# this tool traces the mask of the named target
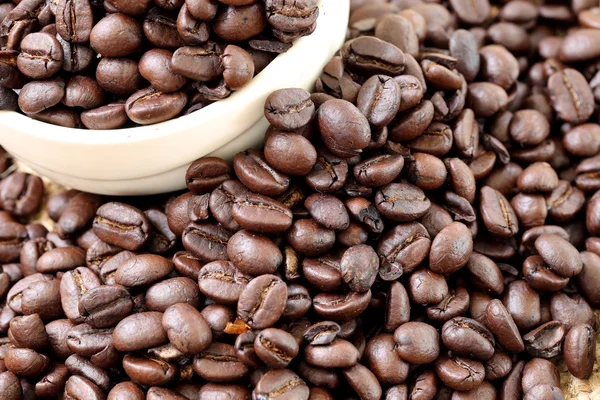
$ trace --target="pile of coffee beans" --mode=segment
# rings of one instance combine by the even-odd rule
[[[491,5],[487,0],[450,0],[448,5],[411,0],[353,0],[347,43],[324,69],[313,94],[293,88],[273,92],[265,102],[265,115],[270,123],[262,150],[250,149],[235,155],[232,163],[212,157],[195,160],[186,173],[187,192],[163,196],[120,199],[69,190],[47,197],[41,178],[16,171],[0,182],[0,300],[0,392],[4,399],[55,398],[74,399],[305,400],[352,399],[369,400],[564,399],[556,363],[563,358],[570,374],[585,380],[593,373],[600,301],[600,131],[596,103],[600,98],[600,11],[586,0],[540,4],[519,0]],[[31,221],[41,206],[55,223],[52,231]],[[6,154],[0,156],[0,171],[10,166]]]
[[[244,86],[279,54],[288,50],[294,39],[311,34],[315,30],[319,12],[317,0],[35,0],[0,0],[0,110],[18,110],[35,119],[70,128],[113,129],[128,126],[155,124],[197,110],[215,101],[223,99]],[[20,89],[18,96],[12,89]]]

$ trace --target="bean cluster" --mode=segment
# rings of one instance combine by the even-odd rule
[[[70,128],[113,129],[129,126],[153,124],[195,111],[211,103],[225,98],[246,85],[279,54],[288,50],[294,39],[311,34],[315,30],[319,11],[317,0],[32,0],[13,1],[1,0],[0,8],[0,109],[18,110],[35,119]],[[12,89],[20,89],[18,96]]]

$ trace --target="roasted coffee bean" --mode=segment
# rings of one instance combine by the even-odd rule
[[[423,226],[415,222],[398,225],[384,235],[378,243],[377,252],[381,258],[380,277],[385,280],[395,280],[403,274],[412,272],[428,255],[431,243],[429,235]]]
[[[553,321],[554,320],[562,322],[565,326],[566,331],[568,331],[574,326],[580,324],[587,324],[591,326],[596,326],[596,319],[591,308],[582,296],[575,294],[577,295],[570,296],[564,293],[558,292],[553,294],[550,300],[550,309]]]
[[[139,400],[145,400],[145,395],[138,385],[130,381],[126,381],[117,384],[112,388],[108,395],[108,399],[115,400],[122,400],[126,399]]]
[[[107,372],[95,365],[90,361],[78,355],[71,355],[65,362],[66,369],[73,375],[78,375],[84,377],[102,389],[108,391],[112,385],[110,378]]]
[[[239,361],[235,354],[235,349],[231,345],[223,343],[213,343],[202,352],[195,356],[194,361],[194,369],[198,375],[202,378],[212,382],[227,382],[239,379],[245,376],[248,372],[248,368],[243,363]]]
[[[275,131],[265,136],[265,142],[264,155],[267,162],[279,171],[291,175],[306,175],[311,171],[317,160],[317,153],[314,147],[308,139],[298,134],[279,131]]]
[[[162,324],[163,313],[157,312],[143,312],[128,316],[119,322],[112,335],[114,347],[120,351],[132,351],[141,350],[164,344],[168,342],[167,332],[163,329]]]
[[[294,222],[286,235],[287,240],[298,253],[307,256],[312,257],[323,254],[332,248],[335,243],[335,231],[326,229],[321,226],[315,221],[311,219],[301,219]]]
[[[404,70],[405,64],[405,58],[403,52],[398,48],[392,44],[383,41],[374,37],[361,37],[347,42],[342,49],[342,56],[344,60],[350,68],[358,72],[362,72],[369,75],[379,74],[390,75],[398,75]]]
[[[28,348],[35,350],[43,350],[48,343],[48,337],[43,322],[37,314],[32,314],[32,315],[17,317],[13,318],[10,322],[9,339],[10,337],[12,343],[19,347]]]
[[[495,340],[490,331],[483,325],[476,321],[469,318],[461,317],[457,317],[446,322],[442,328],[441,338],[445,346],[455,354],[461,356],[484,361],[488,359],[493,355],[494,351]]]
[[[59,236],[63,239],[66,239],[88,226],[93,220],[99,207],[102,205],[102,198],[97,195],[82,192],[75,195],[68,203],[57,222],[56,231]]]
[[[158,281],[170,274],[174,267],[170,261],[161,256],[148,254],[142,254],[129,259],[121,264],[116,271],[114,277],[115,283],[128,287],[132,287],[148,285]]]
[[[466,289],[459,287],[455,290],[450,289],[448,294],[440,303],[433,305],[427,307],[426,312],[427,315],[430,320],[438,322],[445,322],[456,317],[465,315],[469,307],[470,296]]]
[[[269,399],[269,400],[284,396],[283,398],[292,398],[300,400],[308,400],[309,396],[309,389],[305,382],[300,377],[290,370],[286,369],[280,370],[272,370],[264,374],[257,384],[253,392],[253,397],[260,398]]]
[[[555,72],[548,79],[548,88],[553,107],[559,117],[565,121],[575,124],[579,124],[585,122],[590,116],[593,111],[593,96],[589,87],[583,76],[579,71],[568,68],[564,70]]]
[[[348,228],[350,223],[348,213],[344,205],[340,200],[333,196],[325,194],[314,194],[305,199],[304,204],[313,219],[326,228],[338,230],[344,230]]]
[[[484,186],[481,190],[480,213],[484,224],[488,231],[493,235],[502,238],[508,238],[514,236],[518,230],[518,223],[517,218],[510,204],[504,196],[498,191],[488,186]]]
[[[394,333],[394,339],[397,346],[396,350],[405,361],[416,364],[426,364],[432,362],[438,358],[440,350],[440,338],[436,329],[431,326],[421,322],[407,322],[396,329]]]
[[[46,372],[50,365],[50,358],[31,349],[21,348],[11,348],[6,353],[4,357],[4,362],[7,370],[18,376],[29,378],[39,377]]]
[[[454,222],[441,230],[432,241],[430,253],[430,267],[433,272],[444,274],[450,274],[462,268],[470,259],[473,249],[473,242],[471,234],[467,227],[463,224],[459,222]]]
[[[38,32],[39,33],[31,33],[24,37],[20,44],[21,50],[16,62],[17,66],[22,73],[30,78],[39,79],[46,79],[51,77],[57,73],[63,64],[64,54],[61,46],[57,39],[50,34]]]
[[[356,106],[345,100],[334,99],[326,102],[319,108],[317,115],[317,121],[320,133],[327,148],[335,155],[346,158],[359,154],[362,150],[368,146],[371,138],[371,130],[367,119]]]
[[[65,365],[61,363],[57,363],[52,366],[48,372],[35,386],[35,395],[39,397],[58,397],[62,392],[69,375]]]
[[[445,298],[448,294],[448,286],[443,276],[433,272],[429,269],[423,268],[414,272],[409,279],[408,292],[412,300],[418,304],[425,305],[437,304]]]
[[[194,307],[199,307],[201,300],[201,296],[200,291],[196,282],[188,278],[180,277],[176,277],[158,282],[154,284],[146,291],[145,300],[145,304],[148,310],[163,312],[172,305],[179,303],[183,303],[188,304]]]
[[[498,351],[496,351],[492,357],[484,362],[485,372],[485,378],[488,380],[495,380],[506,377],[511,371],[513,366],[512,359],[505,353]]]
[[[127,99],[125,106],[127,116],[133,121],[141,125],[145,125],[152,124],[164,121],[174,117],[182,111],[187,102],[187,98],[186,94],[181,92],[169,93],[163,93],[151,87],[137,91]]]
[[[383,187],[375,196],[375,203],[379,211],[386,217],[395,221],[404,222],[411,221],[420,218],[428,209],[431,204],[429,200],[420,189],[412,185],[404,183],[392,183]]]
[[[549,267],[540,256],[530,256],[523,262],[523,277],[532,288],[543,291],[557,291],[565,287],[568,283],[569,279],[558,274]]]
[[[17,217],[26,217],[36,212],[41,202],[44,191],[43,183],[39,177],[20,172],[17,172],[4,179],[0,188],[0,203],[5,210]]]
[[[355,165],[353,171],[355,178],[362,184],[370,187],[373,186],[380,186],[385,185],[393,181],[400,173],[404,165],[404,158],[398,155],[384,155],[367,159]]]
[[[100,279],[91,269],[84,267],[79,267],[67,272],[63,276],[60,282],[60,298],[65,315],[72,321],[76,323],[80,323],[84,321],[85,317],[79,307],[79,303],[84,293],[91,289],[101,286],[102,283]]]
[[[564,354],[566,363],[569,370],[573,375],[581,379],[588,379],[592,373],[593,365],[595,357],[595,333],[591,326],[584,324],[580,324],[572,327],[565,337],[564,348]]]
[[[227,241],[231,236],[230,232],[218,225],[207,223],[192,223],[187,227],[183,233],[182,240],[184,247],[203,262],[209,262],[215,260],[226,259],[226,247]]]
[[[115,325],[133,310],[134,305],[129,293],[125,287],[118,285],[104,285],[89,290],[82,295],[80,300],[79,307],[86,323],[95,328],[106,328]]]
[[[199,270],[198,279],[200,289],[204,295],[220,303],[227,304],[235,304],[244,288],[250,282],[251,277],[243,273],[236,268],[233,263],[226,261],[215,261],[205,265]]]
[[[41,255],[37,261],[36,266],[36,271],[43,273],[55,273],[61,271],[67,271],[72,270],[80,266],[86,265],[86,259],[85,252],[81,249],[77,247],[63,247],[50,250]]]
[[[550,359],[561,353],[561,345],[565,336],[565,329],[563,324],[557,321],[549,321],[523,336],[523,340],[525,344],[526,351],[534,357],[537,357]]]
[[[454,390],[465,391],[473,389],[479,386],[483,382],[485,375],[485,371],[483,366],[480,362],[452,355],[450,356],[442,355],[435,361],[435,370],[438,376],[443,383]]]
[[[559,275],[567,278],[579,274],[583,266],[580,255],[573,245],[558,236],[554,235],[542,234],[535,241],[535,247],[538,253],[551,270]]]
[[[272,241],[265,236],[249,232],[250,231],[242,230],[234,234],[229,240],[227,244],[227,253],[228,257],[240,271],[247,274],[254,275],[267,274],[274,273],[282,262],[282,253]]]
[[[342,287],[343,284],[342,275],[340,268],[340,257],[336,257],[328,255],[316,258],[304,258],[302,261],[302,273],[304,278],[313,286],[317,289],[325,291],[334,291]]]
[[[515,321],[510,313],[510,308],[508,309],[504,306],[500,300],[495,299],[490,301],[485,308],[484,319],[486,325],[501,345],[507,350],[515,353],[519,353],[525,349],[524,344]],[[507,301],[509,307],[513,305]],[[517,281],[514,283],[521,282],[522,281]],[[514,285],[511,287],[518,287]]]
[[[380,233],[384,230],[384,225],[380,214],[376,206],[364,197],[354,197],[352,198],[346,199],[345,204],[351,217],[352,218],[366,226],[372,233]]]
[[[237,154],[234,159],[233,166],[237,176],[243,184],[251,190],[260,194],[268,196],[278,195],[284,192],[289,186],[289,178],[275,170],[266,162],[263,153],[255,150],[249,150]]]
[[[269,328],[260,332],[256,337],[254,344],[254,349],[258,357],[271,368],[285,368],[293,359],[298,353],[299,349],[298,345],[292,335],[280,329]]]
[[[16,222],[3,222],[0,226],[0,261],[6,262],[18,261],[23,244],[28,238],[27,232],[24,226]]]
[[[273,325],[281,316],[285,308],[287,297],[287,288],[284,282],[275,276],[266,274],[268,275],[262,275],[250,281],[240,294],[238,302],[238,316],[250,326],[256,329],[262,329]]]
[[[547,385],[559,387],[560,386],[559,373],[556,367],[550,361],[539,358],[534,358],[525,365],[522,378],[522,385],[523,393],[527,394],[531,390],[538,385]]]
[[[400,107],[401,97],[401,92],[397,83],[390,77],[383,75],[377,75],[369,78],[361,88],[358,94],[357,101],[357,108],[364,114],[371,125],[378,127],[382,127],[388,125],[396,115]]]
[[[121,13],[113,13],[106,16],[95,24],[90,33],[90,43],[93,49],[104,57],[125,57],[135,52],[140,47],[142,40],[142,26],[138,21],[131,17]],[[121,33],[118,43],[115,44],[111,35],[117,31]]]
[[[371,290],[363,293],[352,292],[348,294],[324,293],[320,293],[313,298],[313,308],[318,315],[325,319],[330,319],[340,321],[345,321],[353,319],[362,313],[368,306],[371,299]]]
[[[310,93],[302,89],[282,89],[271,93],[265,102],[265,115],[271,124],[277,128],[284,130],[293,130],[305,126],[311,119],[315,111],[315,107],[310,97]]]

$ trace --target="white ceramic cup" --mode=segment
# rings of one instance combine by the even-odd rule
[[[315,33],[297,40],[289,51],[280,55],[245,87],[224,100],[212,104],[189,115],[158,124],[118,130],[95,131],[66,128],[37,121],[15,112],[0,111],[0,144],[16,158],[42,175],[64,186],[95,193],[113,195],[144,195],[174,191],[185,188],[185,172],[190,163],[198,158],[209,155],[231,159],[236,153],[261,144],[268,124],[263,114],[264,102],[272,91],[283,88],[296,87],[312,90],[323,67],[343,44],[349,15],[349,0],[320,0],[320,12]]]

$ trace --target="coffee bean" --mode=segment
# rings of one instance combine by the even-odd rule
[[[9,337],[14,344],[19,347],[28,348],[35,350],[43,350],[48,343],[48,337],[43,322],[37,314],[32,314],[32,315],[17,317],[13,318],[10,323]]]
[[[279,131],[274,132],[266,135],[265,140],[264,156],[268,163],[283,173],[291,175],[305,175],[309,173],[315,164],[317,159],[317,153],[314,147],[308,139],[298,134]]]
[[[345,321],[350,320],[361,314],[367,307],[371,298],[371,291],[361,293],[352,292],[346,295],[342,294],[328,293],[320,293],[313,298],[313,307],[316,313],[325,319],[329,319],[341,321]]]
[[[58,72],[62,65],[64,57],[62,49],[56,38],[49,34],[48,33],[31,33],[23,38],[21,45],[21,52],[17,59],[17,66],[22,73],[30,78],[39,79],[46,79],[51,77]]]
[[[86,264],[85,257],[85,252],[81,249],[77,247],[64,247],[60,248],[56,248],[48,251],[41,255],[37,261],[36,268],[37,271],[43,273],[55,273],[61,271],[69,271]]]
[[[282,255],[278,248],[267,238],[261,235],[253,234],[247,231],[242,230],[231,237],[227,245],[228,256],[241,271],[247,273],[255,275],[266,273],[273,273],[282,261]],[[255,255],[253,251],[259,251]]]
[[[213,343],[199,354],[194,357],[194,369],[199,376],[209,381],[218,382],[227,382],[236,380],[245,376],[248,372],[248,368],[237,359],[233,346],[223,343]]]
[[[120,351],[132,351],[141,350],[167,343],[168,341],[167,332],[163,329],[162,324],[163,313],[157,312],[143,312],[131,315],[121,320],[114,330],[112,335],[114,347]]]
[[[527,351],[534,357],[546,358],[549,359],[558,355],[561,351],[561,345],[565,335],[564,325],[557,321],[551,321],[542,325],[522,337]]]
[[[50,361],[48,357],[31,349],[21,348],[11,348],[6,353],[4,357],[4,362],[7,370],[15,374],[15,375],[27,378],[35,378],[45,373],[50,365]]]
[[[404,158],[398,155],[384,155],[367,159],[355,165],[353,170],[355,178],[361,183],[367,186],[380,186],[385,185],[393,181],[400,173],[404,165]]]
[[[17,217],[26,217],[36,212],[41,202],[44,191],[44,187],[43,183],[39,177],[21,172],[17,172],[4,179],[0,187],[0,203],[4,209]]]
[[[260,194],[268,196],[278,195],[284,192],[289,186],[290,182],[288,177],[273,169],[266,161],[262,152],[251,149],[237,154],[234,159],[233,166],[237,176],[243,184],[251,190]]]
[[[578,71],[571,69],[564,69],[566,70],[556,72],[549,77],[548,82],[548,88],[553,107],[559,117],[564,120],[571,123],[578,124],[585,122],[590,116],[593,110],[592,109],[593,100],[591,91],[584,78]]]
[[[381,267],[379,273],[381,278],[385,280],[395,280],[403,274],[412,272],[425,258],[428,255],[431,243],[429,234],[421,224],[414,222],[405,224],[399,224],[383,236],[378,243],[377,252],[381,258]]]
[[[436,235],[431,245],[430,256],[430,267],[433,272],[444,274],[450,274],[462,268],[470,259],[473,249],[473,243],[470,231],[464,224],[458,222],[454,222],[443,229]]]
[[[456,317],[465,315],[469,307],[470,295],[464,288],[460,287],[455,290],[451,289],[442,301],[436,304],[428,306],[426,309],[426,314],[431,321],[444,322]]]
[[[192,223],[184,231],[182,237],[182,241],[186,249],[203,262],[207,262],[226,259],[226,245],[228,240],[231,236],[230,232],[218,225],[207,223]]]
[[[372,247],[365,245],[359,245],[349,248],[343,255],[340,264],[340,270],[342,274],[342,278],[349,286],[351,290],[358,292],[364,292],[370,289],[376,279],[379,268],[379,260],[375,252]]]
[[[81,376],[76,375],[73,375],[66,381],[64,395],[74,399],[81,400],[85,399],[98,400],[105,398],[105,396],[102,389],[89,380]]]
[[[526,394],[536,386],[541,385],[560,386],[559,373],[556,367],[550,361],[539,358],[534,358],[525,365],[522,378],[522,388],[524,393]]]
[[[480,212],[485,226],[491,234],[503,238],[514,236],[518,230],[518,224],[516,216],[510,204],[502,194],[489,186],[485,186],[481,190]]]
[[[257,398],[262,398],[270,400],[278,397],[283,396],[300,400],[308,400],[309,396],[309,389],[305,382],[300,377],[290,370],[286,369],[268,371],[259,381],[253,392],[253,396]]]
[[[273,325],[281,316],[285,308],[285,304],[287,297],[287,288],[284,282],[275,276],[266,274],[253,279],[248,284],[240,294],[238,302],[238,316],[250,326],[256,329],[262,329]]]
[[[45,397],[55,397],[60,395],[69,376],[65,365],[61,363],[57,363],[52,366],[47,373],[35,386],[35,392],[36,396]]]
[[[124,399],[141,400],[145,400],[145,395],[138,385],[130,381],[127,381],[116,384],[111,390],[108,395],[108,398],[112,400],[120,400]]]
[[[315,108],[308,92],[301,89],[284,89],[274,92],[265,100],[265,115],[271,124],[277,128],[284,130],[291,130],[299,128],[306,125],[310,120],[314,114]]]
[[[486,306],[484,316],[486,325],[501,345],[507,350],[515,353],[519,353],[525,349],[524,344],[515,321],[510,313],[512,306],[511,300],[504,301],[508,304],[508,309],[503,305],[501,301],[496,299],[489,302]],[[516,284],[523,281],[517,281],[507,287],[518,288]],[[520,317],[517,321],[521,322]]]
[[[177,303],[188,304],[194,307],[200,307],[201,295],[197,283],[188,278],[180,277],[175,278],[167,279],[152,285],[146,292],[145,303],[148,310],[163,312],[169,307]]]
[[[452,389],[462,391],[471,390],[479,386],[483,382],[485,375],[485,371],[483,366],[480,362],[452,355],[450,356],[442,355],[435,361],[435,370],[438,376],[443,383]]]
[[[367,118],[362,114],[358,108],[348,101],[335,99],[326,102],[320,107],[317,113],[317,120],[320,133],[326,146],[332,153],[341,157],[350,157],[355,155],[368,146],[371,138],[371,130]]]
[[[332,248],[335,243],[335,231],[323,228],[315,221],[311,219],[301,219],[294,222],[286,235],[287,240],[297,252],[303,255],[311,257],[323,254]]]
[[[421,322],[407,322],[396,329],[394,333],[394,339],[397,346],[396,350],[405,361],[416,364],[426,364],[431,362],[438,358],[440,350],[440,338],[436,329],[431,326]]]
[[[579,324],[572,327],[565,337],[564,348],[564,354],[566,363],[569,370],[573,375],[581,379],[586,379],[591,376],[595,357],[595,333],[591,326],[583,324]]]
[[[575,32],[573,32],[566,36],[561,45],[559,56],[562,61],[569,62],[585,61],[594,58],[599,50],[594,45],[597,32],[593,29],[582,29]]]
[[[557,292],[553,294],[550,300],[550,308],[552,319],[563,323],[567,332],[574,326],[580,324],[587,324],[591,326],[596,326],[596,320],[592,309],[582,296],[575,294],[577,295],[570,296],[564,293]]]
[[[442,328],[441,338],[445,346],[455,354],[461,356],[484,361],[488,359],[493,355],[495,342],[491,332],[484,326],[475,320],[463,317],[457,317],[446,322]]]
[[[110,378],[107,372],[95,365],[90,361],[78,355],[72,355],[65,361],[65,365],[70,374],[82,376],[90,381],[105,391],[109,390],[112,385]]]
[[[140,23],[132,17],[119,13],[109,14],[95,24],[90,33],[90,43],[93,49],[104,57],[125,57],[137,51],[141,44],[142,40],[142,28]],[[121,32],[120,39],[115,46],[112,34],[115,32]]]
[[[125,107],[127,115],[132,121],[142,125],[152,124],[164,121],[174,117],[180,113],[186,104],[187,100],[187,96],[183,92],[169,93],[163,93],[151,87],[140,90],[130,96],[127,100]]]
[[[173,269],[173,264],[165,258],[157,255],[145,254],[141,254],[128,259],[121,264],[116,271],[114,277],[115,283],[128,287],[132,287],[148,285],[158,281],[170,274]]]
[[[412,185],[404,183],[392,183],[385,186],[376,194],[375,199],[377,209],[385,216],[395,221],[404,222],[415,220],[425,214],[431,203],[420,189]]]
[[[443,300],[448,294],[448,286],[443,276],[433,272],[425,267],[414,272],[409,279],[408,291],[411,298],[416,303],[424,305],[436,304]]]
[[[403,52],[398,48],[392,44],[383,41],[374,37],[361,37],[345,43],[342,49],[342,56],[344,60],[353,70],[370,75],[380,74],[389,75],[398,75],[404,70],[405,58]]]

